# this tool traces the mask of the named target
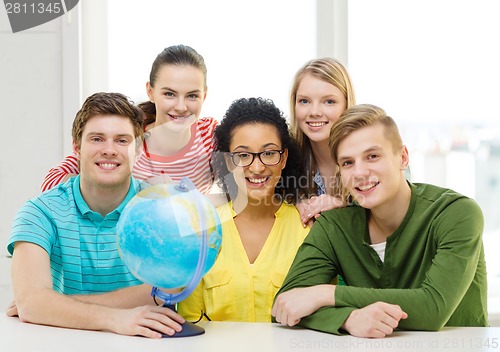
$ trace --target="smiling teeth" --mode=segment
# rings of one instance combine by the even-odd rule
[[[371,189],[377,185],[375,184],[369,184],[371,185],[359,186],[358,185],[358,189],[362,191],[366,191]]]
[[[324,122],[309,122],[308,124],[312,127],[320,127],[326,125],[326,123]]]
[[[118,165],[116,164],[106,163],[102,163],[98,165],[100,165],[100,167],[107,169],[111,169],[116,167]]]
[[[266,181],[266,178],[252,179],[249,178],[249,180],[248,178],[249,182],[254,183],[262,183]]]
[[[183,116],[179,116],[169,115],[173,118],[172,119],[176,120],[183,119],[187,119],[195,116],[193,115],[195,114],[190,114],[192,115]]]

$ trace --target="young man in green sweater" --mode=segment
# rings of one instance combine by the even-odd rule
[[[333,157],[341,171],[341,180],[348,199],[354,201],[352,205],[322,213],[298,252],[287,276],[275,299],[272,314],[275,320],[284,325],[298,325],[317,330],[337,334],[344,332],[360,337],[386,337],[396,329],[419,330],[437,330],[445,326],[487,326],[487,291],[486,272],[482,239],[483,219],[481,210],[475,201],[451,190],[427,184],[413,184],[406,181],[404,173],[409,161],[407,148],[403,145],[396,123],[381,109],[372,105],[358,105],[347,110],[331,130],[329,144]],[[340,274],[348,286],[331,285],[332,279]]]

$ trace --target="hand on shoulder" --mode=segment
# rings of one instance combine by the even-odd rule
[[[327,194],[322,194],[324,195],[314,196],[308,199],[301,200],[297,205],[301,218],[301,220],[304,226],[312,226],[314,219],[316,219],[320,216],[322,212],[332,209],[339,208],[347,206],[341,199]]]

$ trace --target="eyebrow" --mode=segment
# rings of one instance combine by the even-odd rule
[[[365,154],[383,149],[382,147],[378,146],[372,146],[361,152],[364,154]],[[348,159],[353,158],[350,156],[344,156],[340,155],[337,157],[337,161],[339,162]]]
[[[279,146],[277,144],[273,143],[268,143],[264,145],[261,147],[266,148],[272,146],[278,147],[279,149]],[[251,149],[247,146],[243,145],[238,145],[240,146],[236,146],[234,149],[242,148],[243,149]]]
[[[179,92],[171,88],[167,87],[163,87],[161,88],[160,89],[160,90],[165,91],[170,91],[176,93],[177,93]],[[201,90],[199,89],[195,89],[195,90],[187,92],[188,94],[191,93],[201,93]]]
[[[90,136],[105,136],[106,134],[107,133],[97,132],[89,132],[85,135]],[[121,134],[116,134],[112,136],[114,137],[127,137],[136,138],[132,135],[127,133],[119,133]]]
[[[340,95],[334,94],[326,94],[328,95],[321,96],[320,99],[331,98],[342,99],[344,98]],[[308,98],[311,96],[304,94],[297,94],[296,98],[298,99],[301,98]]]

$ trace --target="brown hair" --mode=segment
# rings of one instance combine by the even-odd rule
[[[168,47],[158,54],[152,65],[149,77],[149,82],[152,88],[155,85],[158,73],[163,65],[191,66],[200,70],[204,76],[204,87],[206,90],[207,84],[207,69],[203,57],[195,50],[192,47],[180,44]],[[156,120],[156,105],[148,100],[137,105],[145,112],[146,116],[144,123],[144,126],[148,125]]]
[[[86,124],[93,117],[97,115],[118,115],[129,119],[134,127],[134,135],[136,139],[137,146],[141,143],[143,138],[143,127],[144,114],[142,110],[132,104],[123,94],[117,93],[110,93],[100,92],[92,95],[87,98],[78,112],[73,122],[72,131],[72,137],[75,144],[81,146],[82,135]]]

